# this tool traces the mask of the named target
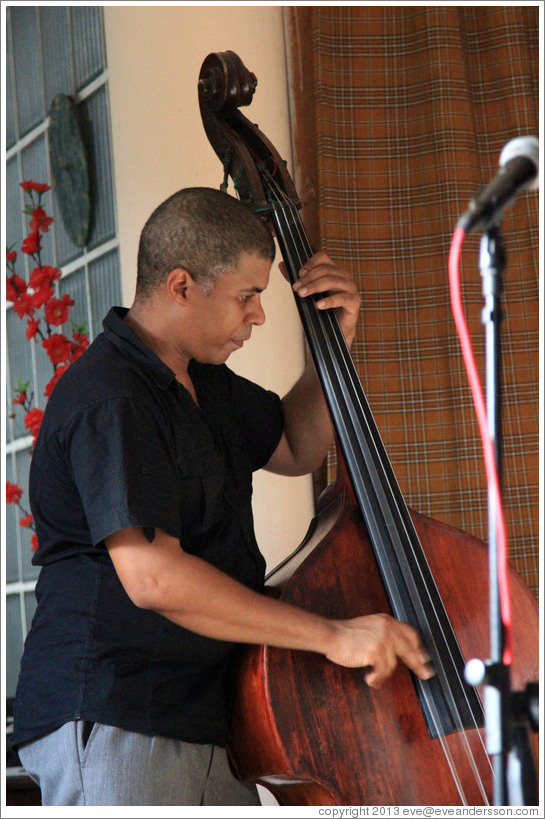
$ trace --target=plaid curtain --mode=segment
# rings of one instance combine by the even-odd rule
[[[322,248],[357,278],[363,299],[360,329],[352,354],[406,502],[416,510],[488,540],[487,492],[481,441],[450,305],[447,265],[452,231],[471,198],[496,175],[501,148],[515,136],[538,134],[539,9],[534,6],[409,6],[285,7],[295,156],[295,181],[303,203],[303,217],[315,247]],[[502,349],[503,493],[510,557],[535,594],[538,588],[539,304],[538,194],[533,192],[522,194],[503,216],[501,227],[507,253],[503,296]],[[464,306],[482,381],[485,390],[485,330],[481,316],[484,302],[479,264],[480,234],[474,233],[464,243],[461,270]],[[328,480],[336,466],[331,456]]]

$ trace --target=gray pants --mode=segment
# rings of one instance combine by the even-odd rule
[[[59,729],[21,747],[19,751],[21,762],[29,774],[41,787],[43,806],[96,805],[130,805],[134,806],[189,805],[241,806],[261,804],[256,787],[236,780],[230,769],[225,749],[214,745],[200,745],[167,738],[151,737],[100,724],[94,724],[86,742],[85,723],[80,721],[66,723]]]

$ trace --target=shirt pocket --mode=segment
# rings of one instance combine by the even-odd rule
[[[181,452],[176,459],[180,478],[180,496],[181,542],[206,532],[220,525],[223,517],[223,498],[225,482],[224,466],[217,453],[210,447],[205,445]]]

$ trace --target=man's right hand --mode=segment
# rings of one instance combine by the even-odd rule
[[[385,614],[375,614],[342,621],[333,621],[333,629],[332,644],[325,656],[333,662],[348,667],[369,667],[365,675],[365,682],[371,687],[380,688],[396,668],[398,660],[402,660],[420,679],[428,679],[435,674],[430,665],[430,659],[417,633],[412,627]]]

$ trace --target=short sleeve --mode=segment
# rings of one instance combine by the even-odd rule
[[[244,435],[253,471],[257,470],[265,466],[273,454],[281,438],[284,428],[284,422],[281,399],[277,394],[229,371],[232,380],[231,391],[233,408],[237,423]]]
[[[129,397],[122,397],[103,402],[79,412],[67,428],[64,442],[65,456],[80,498],[94,546],[119,529],[136,526],[160,528],[175,537],[180,537],[179,478],[168,427],[159,410],[149,405],[142,407]]]

